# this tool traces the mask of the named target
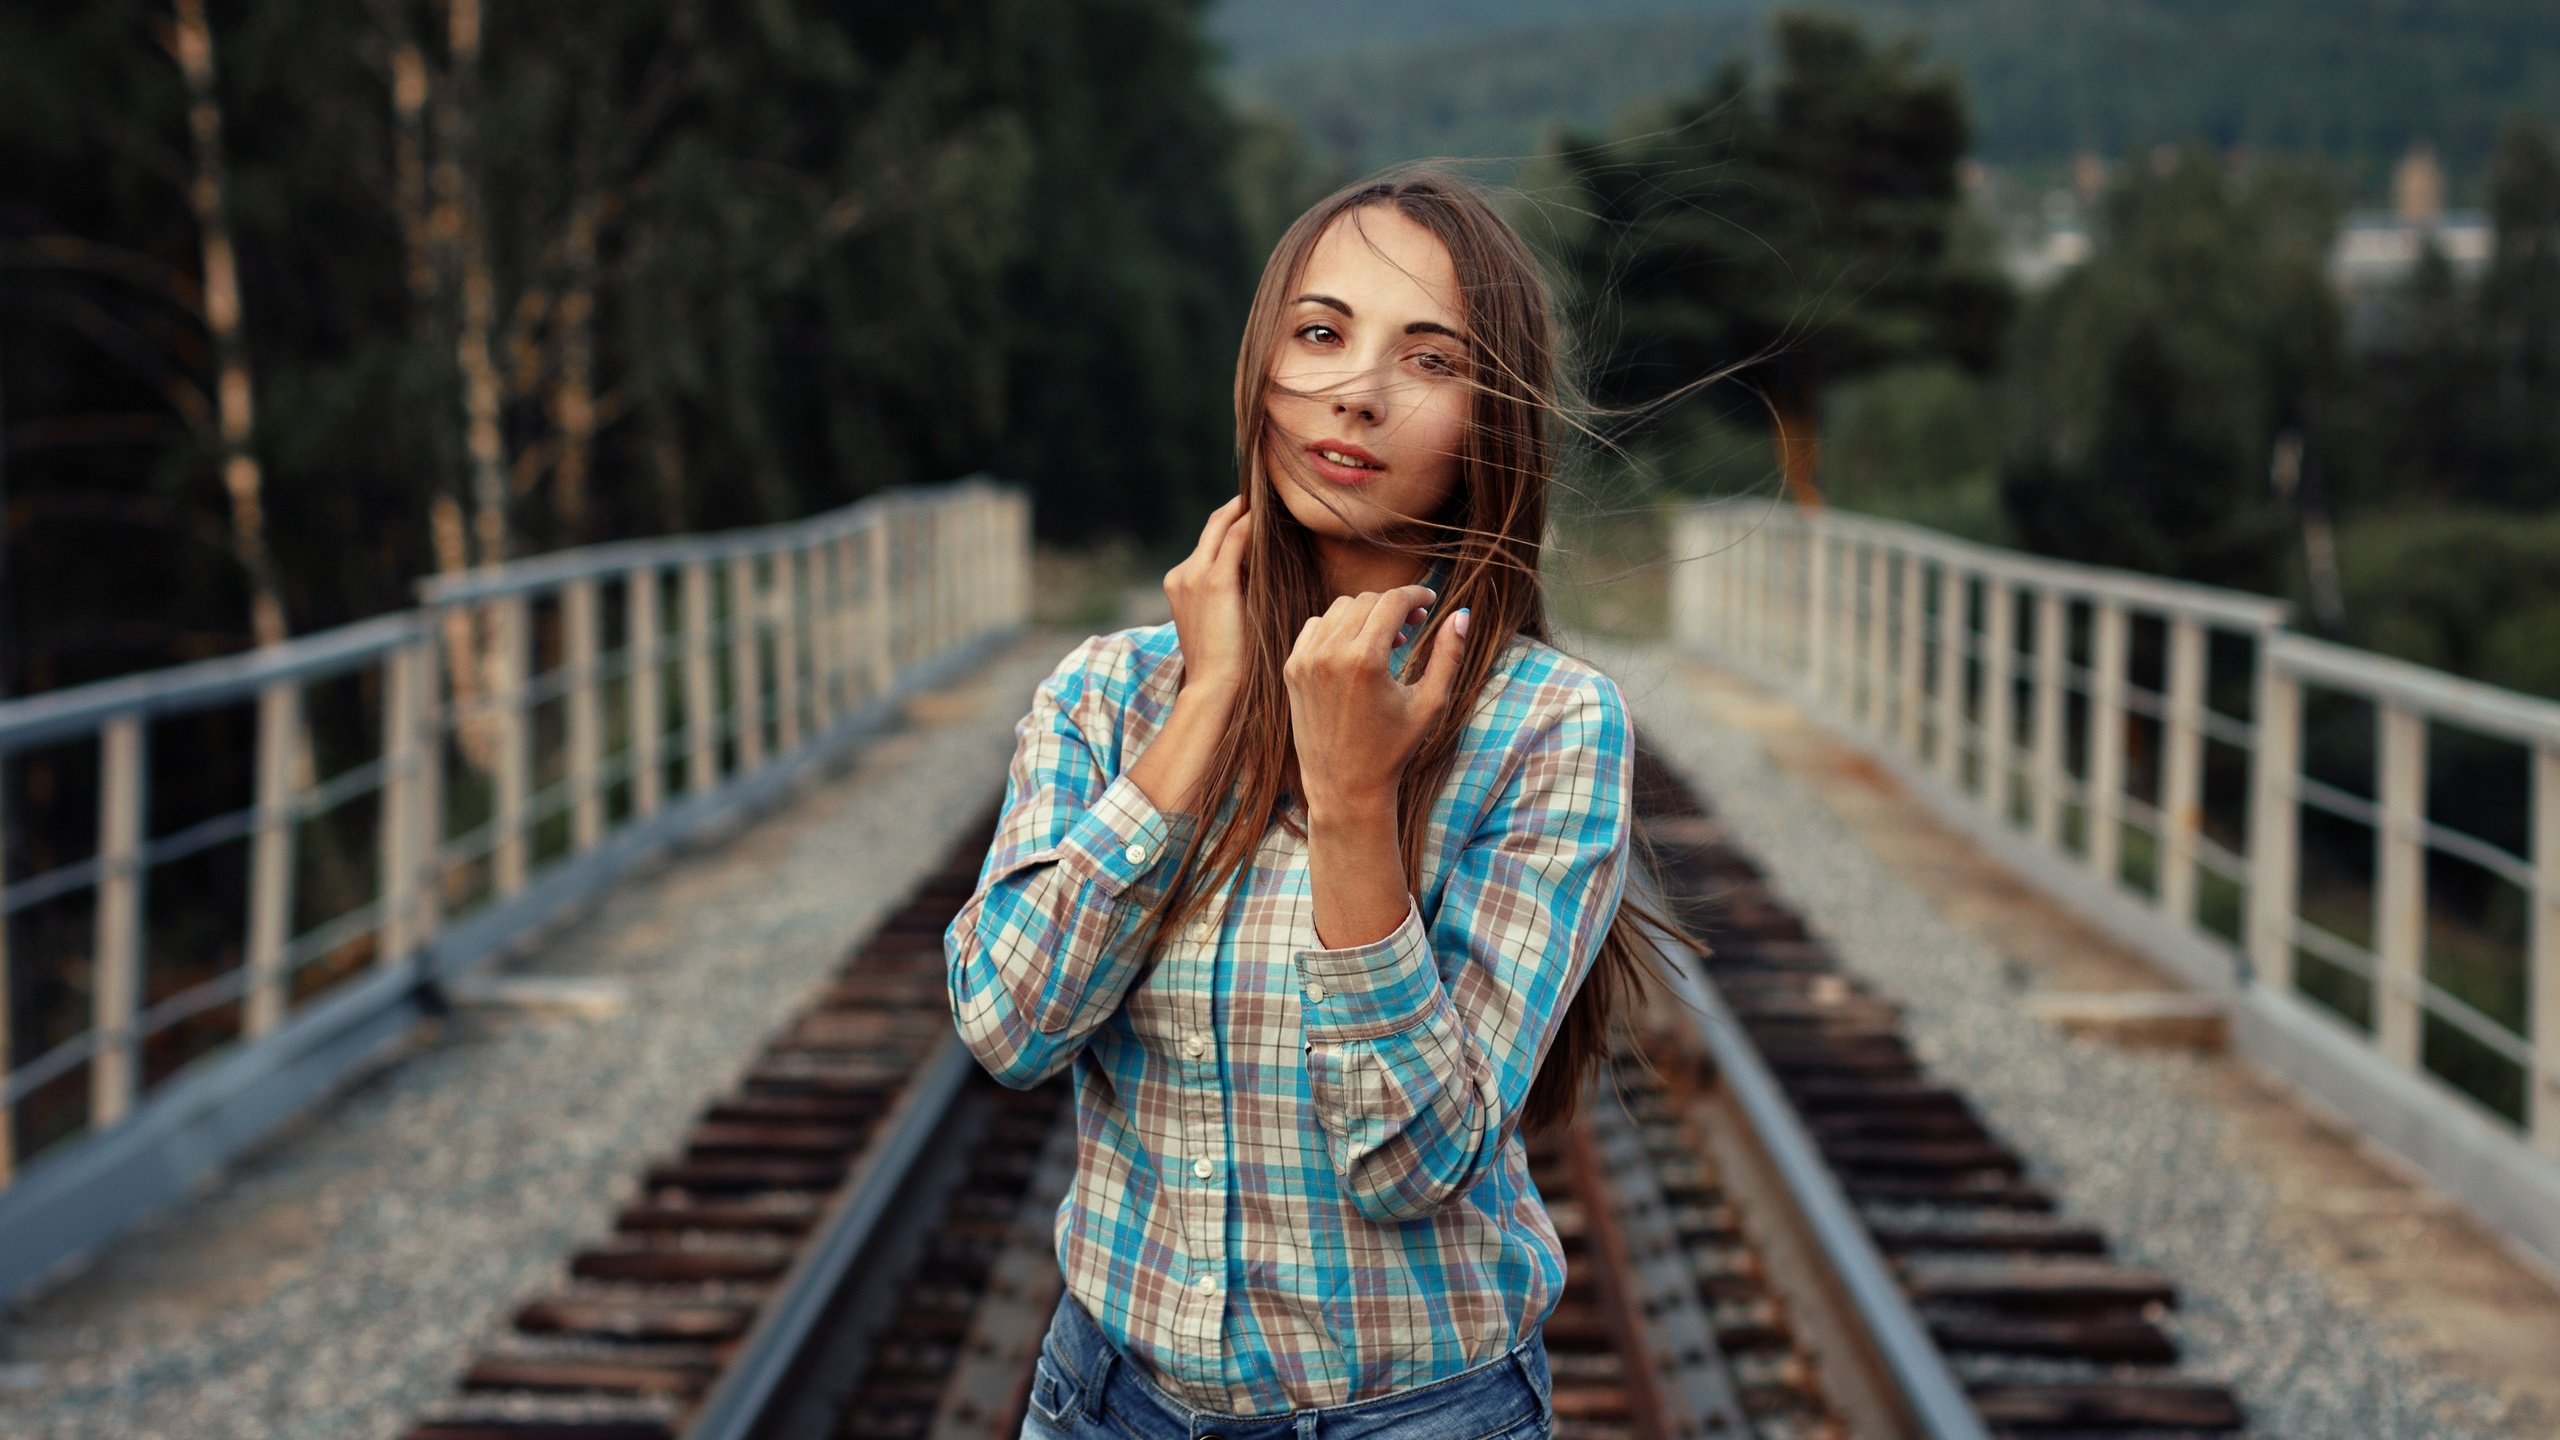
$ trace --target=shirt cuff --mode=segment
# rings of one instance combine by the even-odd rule
[[[1394,930],[1378,940],[1350,947],[1298,949],[1294,955],[1300,979],[1306,1037],[1312,1043],[1371,1039],[1394,1034],[1420,1023],[1430,1014],[1442,988],[1418,905],[1409,894],[1407,914]]]
[[[1060,841],[1060,850],[1075,857],[1106,897],[1116,897],[1154,872],[1159,880],[1169,880],[1173,867],[1160,863],[1181,851],[1197,818],[1191,814],[1162,812],[1135,781],[1125,773],[1113,779],[1082,816],[1072,823]]]

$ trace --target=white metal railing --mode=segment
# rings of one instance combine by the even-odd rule
[[[2508,1191],[2465,1195],[2500,1216],[2526,1213],[2515,1187],[2560,1196],[2560,758],[2560,706],[2286,631],[2286,606],[2265,598],[2011,552],[1876,518],[1739,501],[1687,506],[1674,517],[1671,635],[1804,696],[1819,714],[1857,733],[1943,807],[2205,982],[2244,998],[2268,1056],[2442,1174],[2470,1166]],[[2507,841],[2463,831],[2429,813],[2430,748],[2454,742],[2519,776]],[[2369,832],[2371,884],[2313,887],[2302,864],[2305,823]],[[2511,934],[2464,923],[2441,893],[2448,860],[2474,869],[2473,891],[2503,886],[2523,918]],[[2325,744],[2328,780],[2307,773],[2306,707],[2316,701],[2375,736],[2368,746]],[[2513,1226],[2560,1260],[2560,1218]],[[2501,1147],[2487,1173],[2472,1164],[2483,1147]]]
[[[95,770],[97,809],[92,853],[32,875],[0,863],[0,915],[87,905],[87,944],[15,956],[16,965],[56,964],[88,988],[87,1024],[25,1056],[11,1053],[9,924],[0,924],[0,1195],[119,1130],[194,1071],[259,1048],[332,992],[365,975],[411,968],[449,926],[494,916],[513,926],[508,907],[605,849],[641,840],[682,804],[713,799],[815,749],[854,715],[970,642],[1020,624],[1028,608],[1028,498],[1016,487],[975,479],[879,496],[804,521],[744,531],[588,547],[421,585],[420,607],[259,651],[0,704],[0,776],[26,777],[32,764]],[[144,988],[153,966],[202,965],[202,956],[155,954],[145,898],[166,867],[225,845],[245,846],[246,893],[237,895],[238,962],[159,997]],[[251,802],[167,834],[150,833],[150,779],[187,759],[153,755],[155,729],[254,705]],[[210,1012],[223,1022],[212,1050],[146,1085],[145,1054],[155,1039]],[[18,1177],[23,1146],[13,1124],[38,1095],[83,1113]],[[306,710],[324,692],[371,752],[323,777],[321,739]],[[318,859],[339,879],[326,897],[302,885]],[[224,908],[221,896],[180,895],[183,901]],[[320,844],[364,853],[305,854]]]

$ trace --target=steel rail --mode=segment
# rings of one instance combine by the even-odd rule
[[[766,1435],[777,1406],[789,1400],[790,1375],[825,1323],[858,1258],[897,1211],[901,1194],[946,1120],[977,1063],[954,1034],[942,1042],[901,1095],[882,1133],[868,1145],[857,1177],[845,1186],[740,1343],[736,1354],[684,1431],[685,1440],[751,1440]]]
[[[1990,1433],[1954,1372],[1911,1304],[1792,1104],[1721,994],[1693,971],[1689,952],[1655,930],[1653,940],[1682,998],[1688,1001],[1700,1037],[1716,1068],[1718,1086],[1730,1096],[1759,1154],[1748,1158],[1779,1188],[1787,1214],[1772,1219],[1793,1219],[1814,1252],[1830,1292],[1842,1302],[1858,1333],[1853,1338],[1868,1351],[1889,1414],[1876,1418],[1915,1440],[1990,1440]],[[1658,890],[1644,877],[1630,878],[1648,901],[1669,908]],[[1834,1395],[1845,1407],[1854,1403],[1849,1395]]]

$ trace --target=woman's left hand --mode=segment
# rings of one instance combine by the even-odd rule
[[[1385,805],[1391,813],[1403,769],[1448,704],[1469,616],[1463,610],[1450,618],[1420,678],[1407,685],[1389,671],[1388,660],[1402,624],[1418,620],[1434,593],[1419,584],[1337,598],[1325,613],[1306,620],[1283,667],[1301,783],[1311,816],[1363,805]]]

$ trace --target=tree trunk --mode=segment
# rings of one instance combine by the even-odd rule
[[[1816,417],[1816,394],[1810,384],[1793,384],[1775,390],[1770,394],[1774,437],[1783,476],[1789,495],[1801,507],[1818,510],[1824,502],[1818,479],[1820,445]]]
[[[458,164],[440,147],[431,165],[431,141],[449,138],[449,76],[439,77],[431,68],[414,23],[415,11],[402,0],[372,0],[372,12],[387,52],[392,118],[392,190],[389,199],[403,240],[413,336],[423,345],[442,347],[447,330],[444,300],[450,286],[462,182]],[[436,573],[450,577],[470,569],[469,535],[459,495],[459,480],[440,448],[427,529]],[[441,617],[441,659],[454,704],[461,713],[476,715],[481,691],[475,628],[468,610],[453,607]],[[486,727],[465,726],[458,737],[467,756],[485,769],[495,752],[481,737]],[[437,122],[431,135],[429,120],[432,101]]]
[[[287,620],[267,541],[262,469],[254,450],[254,388],[246,349],[235,251],[227,220],[219,98],[215,83],[213,39],[202,0],[172,0],[171,25],[164,39],[188,89],[193,172],[188,194],[197,223],[203,273],[203,314],[216,358],[216,411],[222,480],[229,502],[234,550],[251,585],[251,632],[260,646],[279,644],[288,634]]]
[[[461,376],[475,539],[481,565],[501,564],[509,552],[506,463],[501,425],[501,381],[491,341],[495,327],[495,289],[480,201],[468,167],[476,135],[477,85],[482,36],[480,0],[448,0],[446,11],[451,72],[442,92],[436,168],[436,233],[451,236],[458,273],[461,306],[456,338],[457,366]]]
[[[551,415],[559,433],[558,454],[553,474],[554,509],[564,542],[573,546],[586,540],[589,521],[587,485],[600,418],[594,387],[595,358],[594,319],[599,276],[598,251],[604,205],[600,197],[583,201],[572,214],[563,248],[567,283],[556,313],[559,377],[551,392]]]

